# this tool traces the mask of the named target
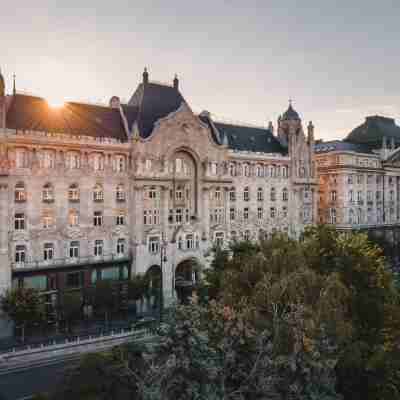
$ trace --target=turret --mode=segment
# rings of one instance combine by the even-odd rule
[[[307,128],[308,134],[308,143],[311,144],[314,142],[314,126],[312,122],[313,121],[310,121]]]

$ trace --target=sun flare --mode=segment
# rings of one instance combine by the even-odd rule
[[[48,104],[51,108],[61,108],[64,106],[65,102],[65,101],[59,98],[53,97],[47,97],[46,100]]]

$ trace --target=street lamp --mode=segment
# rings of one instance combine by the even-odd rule
[[[160,311],[159,310],[160,315],[159,318],[160,324],[162,321],[162,315],[164,303],[163,292],[163,263],[167,262],[166,252],[167,248],[167,243],[164,239],[163,236],[161,240],[160,253],[160,263],[161,275],[160,292],[161,290],[160,297],[160,303],[159,307]]]

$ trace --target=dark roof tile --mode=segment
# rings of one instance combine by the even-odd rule
[[[31,130],[91,136],[113,138],[122,141],[127,141],[126,133],[120,115],[119,110],[103,106],[94,105],[71,102],[65,103],[63,107],[57,108],[53,108],[49,106],[45,99],[28,95],[16,94],[12,99],[10,107],[7,113],[6,127],[10,129]]]
[[[398,145],[400,142],[400,127],[396,125],[394,119],[380,116],[368,116],[364,123],[357,127],[346,137],[345,141],[370,145],[374,147],[381,147],[383,136],[389,139],[393,138]]]
[[[171,86],[151,82],[145,84],[141,83],[136,90],[129,102],[128,105],[138,107],[138,123],[140,135],[144,138],[149,137],[154,128],[155,123],[161,118],[165,117],[178,109],[185,100],[184,99],[178,90]]]

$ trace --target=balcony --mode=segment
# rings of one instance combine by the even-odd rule
[[[12,263],[12,268],[14,271],[37,270],[65,267],[82,266],[113,262],[118,262],[118,263],[131,260],[130,253],[126,254],[122,254],[118,255],[115,254],[96,256],[79,257],[69,258],[70,257],[47,260],[24,262]]]

